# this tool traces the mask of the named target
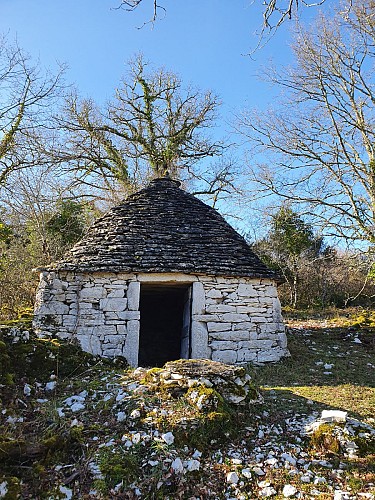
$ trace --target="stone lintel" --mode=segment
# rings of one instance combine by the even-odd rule
[[[176,283],[174,282],[186,283],[188,284],[193,282],[198,281],[198,277],[194,275],[187,274],[181,273],[139,273],[136,277],[138,281],[148,283],[155,283],[153,282],[162,283]]]

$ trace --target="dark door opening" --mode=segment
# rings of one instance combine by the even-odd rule
[[[188,285],[154,285],[146,284],[141,286],[140,299],[140,330],[139,347],[138,366],[147,366],[158,367],[163,366],[166,362],[189,357],[190,345],[190,304],[191,290]]]

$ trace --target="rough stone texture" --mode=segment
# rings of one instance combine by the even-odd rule
[[[191,354],[193,358],[209,359],[230,364],[275,362],[288,354],[286,336],[274,282],[269,279],[231,278],[170,273],[163,276],[163,283],[184,282],[192,285]],[[67,338],[77,337],[84,350],[106,357],[124,356],[132,366],[137,366],[140,322],[139,300],[140,288],[146,281],[145,275],[114,273],[76,273],[65,271],[43,271],[41,275],[41,281],[37,296],[34,324],[41,335],[56,336]],[[155,275],[149,274],[149,282],[155,283]],[[113,297],[113,290],[120,296]]]
[[[279,278],[261,262],[241,236],[213,209],[179,188],[179,182],[164,178],[152,181],[148,187],[138,192],[97,220],[85,236],[66,256],[62,261],[42,272],[35,307],[35,327],[41,335],[77,338],[84,349],[95,354],[109,357],[124,356],[132,366],[137,366],[140,329],[140,290],[143,284],[163,284],[174,283],[191,285],[192,296],[190,326],[191,357],[204,358],[232,364],[252,362],[257,363],[276,361],[288,354],[285,333],[275,284]]]
[[[278,278],[276,274],[265,266],[253,252],[243,237],[238,234],[224,219],[218,212],[178,187],[180,182],[165,178],[152,180],[148,187],[134,194],[121,204],[113,208],[101,218],[97,219],[86,235],[62,260],[50,269],[78,271],[137,272],[157,273],[173,272],[216,275],[217,276],[242,276]]]
[[[159,389],[185,392],[189,390],[189,397],[201,410],[200,405],[209,403],[206,392],[200,395],[199,387],[209,389],[213,389],[223,397],[228,403],[238,405],[245,405],[260,400],[260,396],[255,389],[252,383],[250,375],[246,373],[245,369],[241,367],[232,367],[225,364],[209,360],[193,359],[189,360],[179,360],[166,363],[163,368],[156,370],[149,370],[145,372],[145,378],[154,384],[154,389]]]

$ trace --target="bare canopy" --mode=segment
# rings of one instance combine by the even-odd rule
[[[300,205],[300,210],[304,209],[324,228],[325,233],[356,241],[361,240],[373,244],[375,240],[375,87],[374,73],[375,27],[374,5],[372,0],[347,0],[337,11],[333,18],[319,17],[315,24],[310,30],[299,26],[294,48],[296,64],[280,73],[269,72],[268,76],[272,83],[284,90],[285,100],[266,112],[253,111],[243,113],[239,120],[238,131],[245,135],[250,146],[249,166],[251,178],[258,187],[257,196],[277,195]]]
[[[41,131],[47,123],[46,115],[51,103],[56,96],[60,87],[61,77],[61,71],[56,75],[52,75],[42,72],[38,66],[33,66],[28,57],[17,45],[10,45],[4,38],[0,38],[0,185],[4,184],[11,173],[21,169],[40,165],[44,160],[39,147],[37,138],[41,136]]]
[[[216,96],[211,93],[182,87],[181,81],[176,75],[163,69],[151,71],[141,56],[130,64],[130,72],[122,81],[113,98],[104,106],[100,107],[88,99],[81,99],[74,93],[67,99],[65,113],[58,118],[58,125],[65,135],[65,141],[60,152],[60,160],[68,163],[71,169],[74,164],[78,175],[87,182],[94,177],[103,179],[109,184],[114,181],[128,187],[135,186],[140,179],[144,180],[148,174],[163,176],[167,171],[172,175],[181,177],[181,172],[188,170],[203,158],[221,155],[224,149],[223,143],[212,139],[208,133],[208,129],[213,126],[219,102]]]

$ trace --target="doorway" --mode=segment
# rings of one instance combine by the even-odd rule
[[[138,366],[149,367],[160,367],[169,361],[190,357],[191,335],[191,286],[184,284],[141,284],[140,297],[140,332],[139,345]]]

